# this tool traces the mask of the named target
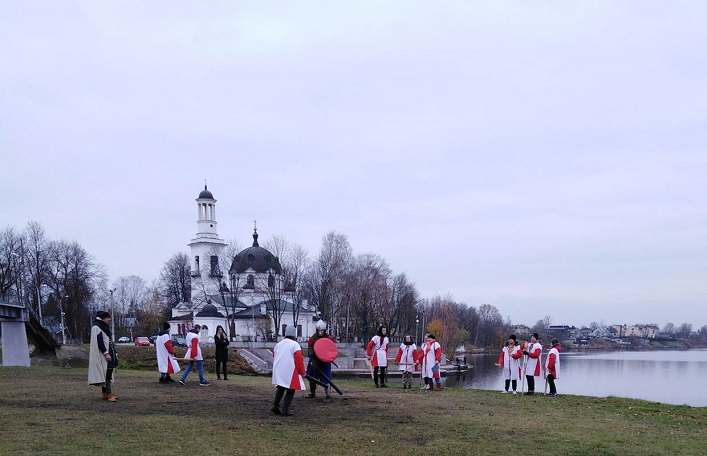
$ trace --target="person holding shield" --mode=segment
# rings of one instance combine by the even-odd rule
[[[329,383],[331,378],[331,361],[324,361],[316,354],[315,345],[320,339],[328,339],[333,342],[333,338],[326,332],[326,323],[321,319],[315,324],[316,331],[308,340],[308,357],[309,359],[306,371],[306,376],[317,381],[309,380],[309,388],[310,392],[305,396],[308,398],[314,398],[316,395],[316,389],[317,383],[325,385],[325,401],[328,402],[331,400],[331,387]]]
[[[379,327],[378,334],[370,340],[367,346],[367,357],[373,368],[373,377],[376,389],[379,387],[379,379],[380,381],[380,387],[388,387],[385,383],[385,373],[387,368],[388,360],[387,352],[389,345],[389,340],[387,336],[387,328],[383,325]]]

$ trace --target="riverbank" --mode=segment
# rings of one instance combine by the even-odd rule
[[[77,455],[92,454],[153,455],[196,453],[202,455],[244,454],[257,455],[309,454],[319,448],[330,454],[391,456],[484,454],[493,455],[523,454],[531,447],[534,454],[593,455],[707,455],[707,408],[675,406],[626,399],[561,396],[555,398],[503,395],[498,392],[447,388],[438,393],[395,388],[375,389],[369,380],[341,379],[337,384],[345,394],[325,403],[322,398],[306,399],[298,392],[292,405],[293,417],[280,417],[269,412],[274,391],[268,377],[231,375],[228,381],[213,381],[212,387],[199,387],[193,373],[186,386],[159,384],[154,371],[120,370],[113,390],[120,400],[114,404],[100,399],[99,389],[86,385],[86,368],[30,367],[0,367],[0,419],[3,423],[0,454],[36,454]]]

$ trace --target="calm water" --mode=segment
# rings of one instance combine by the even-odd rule
[[[602,397],[610,396],[632,398],[679,405],[707,406],[707,390],[704,383],[707,378],[707,350],[629,352],[625,351],[607,352],[569,352],[561,353],[561,368],[560,377],[556,382],[558,394],[569,394]],[[501,370],[493,364],[497,361],[498,355],[467,355],[467,362],[475,367],[464,374],[450,375],[445,380],[448,385],[461,385],[469,388],[493,390],[501,390],[503,385]],[[542,392],[544,387],[544,379],[536,379],[536,392]],[[543,364],[545,359],[543,352]]]

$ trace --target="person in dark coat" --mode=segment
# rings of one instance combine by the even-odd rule
[[[112,334],[110,324],[112,317],[110,313],[106,311],[102,311],[97,316],[91,329],[90,344],[88,378],[88,383],[92,385],[101,386],[103,399],[112,402],[117,402],[117,397],[112,392],[113,373],[118,364],[116,352],[112,340]]]
[[[216,367],[217,380],[221,380],[221,372],[220,368],[222,367],[223,371],[223,380],[228,380],[227,375],[228,353],[228,349],[229,341],[224,329],[221,325],[217,325],[216,334],[214,338]]]

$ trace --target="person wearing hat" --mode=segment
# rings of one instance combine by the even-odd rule
[[[159,383],[171,383],[176,381],[169,374],[178,373],[181,369],[176,359],[176,353],[171,341],[169,329],[171,325],[167,322],[163,322],[163,330],[159,332],[155,342],[158,367],[160,374]]]
[[[511,334],[502,351],[496,364],[498,366],[503,368],[504,388],[501,392],[505,394],[510,392],[508,388],[512,388],[513,394],[517,394],[517,384],[520,377],[520,359],[522,356],[522,351],[520,347],[517,343],[517,339],[515,334]]]
[[[285,338],[276,345],[273,350],[273,354],[274,358],[273,363],[272,384],[276,385],[276,391],[273,406],[270,410],[276,414],[286,416],[291,416],[290,406],[296,390],[306,390],[303,378],[306,372],[304,366],[304,361],[300,345],[296,341],[296,334],[294,326],[287,326],[285,333]],[[284,400],[281,408],[279,407],[284,395]]]
[[[559,378],[560,368],[560,358],[559,353],[561,349],[558,339],[554,338],[551,342],[551,348],[545,362],[545,368],[546,380],[550,387],[549,397],[556,397],[557,393],[555,384],[555,380]]]
[[[541,376],[541,362],[542,346],[539,341],[539,337],[538,333],[533,333],[529,344],[523,352],[527,357],[525,368],[525,372],[528,388],[524,395],[534,395],[535,377]]]
[[[117,357],[114,346],[112,342],[112,335],[110,324],[112,317],[110,313],[106,311],[98,312],[91,329],[89,356],[88,383],[95,386],[101,386],[103,399],[112,402],[117,402],[117,397],[112,394],[113,373],[117,363]]]
[[[318,380],[326,385],[325,390],[325,402],[331,401],[331,387],[328,380],[331,379],[331,363],[322,361],[315,353],[314,346],[319,339],[326,338],[334,339],[326,332],[326,323],[320,319],[315,326],[315,334],[308,339],[308,362],[306,370],[307,376]],[[314,381],[309,380],[309,392],[305,397],[310,398],[314,398],[316,394],[316,389],[317,385]]]

